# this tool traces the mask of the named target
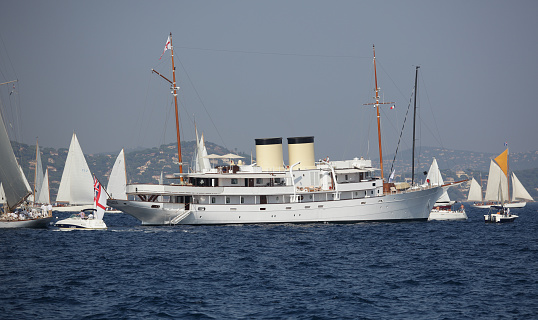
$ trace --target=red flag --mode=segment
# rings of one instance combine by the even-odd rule
[[[160,58],[158,59],[160,60],[166,51],[167,50],[171,49],[171,44],[170,37],[169,35],[166,43],[162,54]]]

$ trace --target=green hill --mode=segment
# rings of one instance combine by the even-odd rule
[[[436,148],[423,147],[419,158],[420,162],[416,177],[417,181],[424,180],[423,171],[427,170],[434,156],[438,161],[445,182],[457,181],[474,178],[480,182],[480,176],[486,178],[492,154],[460,151]],[[165,175],[179,172],[176,143],[172,143],[157,147],[125,152],[127,177],[129,183],[153,183],[157,182],[162,171]],[[538,199],[538,151],[511,154],[511,167],[533,198]],[[49,169],[49,181],[51,200],[55,200],[68,150],[65,148],[56,149],[41,147],[41,157],[43,166]],[[91,172],[106,186],[110,172],[120,150],[116,153],[85,154]],[[18,160],[31,185],[33,185],[35,170],[35,145],[29,145],[12,142]],[[184,165],[186,171],[192,161],[196,145],[195,141],[182,142],[182,154]],[[449,189],[449,194],[453,200],[462,201],[466,199],[470,181]],[[410,176],[411,169],[408,161],[399,160],[396,165],[396,181],[402,181]],[[207,153],[224,154],[232,152],[223,147],[210,142],[206,142]],[[250,163],[250,155],[239,153],[244,159],[246,163]],[[390,162],[385,165],[387,172],[390,168]],[[402,158],[406,159],[405,152]]]

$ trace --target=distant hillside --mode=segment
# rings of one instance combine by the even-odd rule
[[[177,152],[177,144],[173,143],[157,147],[129,152],[125,154],[127,178],[130,183],[150,183],[157,182],[162,170],[165,175],[179,172]],[[44,169],[48,168],[51,201],[55,200],[68,152],[66,148],[55,149],[40,146],[41,158]],[[118,153],[109,153],[89,154],[85,155],[90,171],[106,186],[113,165],[118,155]],[[12,141],[12,145],[18,159],[29,182],[33,186],[36,162],[35,145],[22,144]],[[196,145],[195,141],[182,142],[182,155],[185,172],[188,168],[193,158]],[[206,142],[206,147],[209,154],[216,154],[223,155],[232,151],[210,142]],[[250,164],[250,155],[239,153],[246,161]]]
[[[416,149],[416,162],[419,166],[420,170],[429,168],[433,158],[435,157],[441,169],[450,169],[456,171],[469,169],[489,172],[490,160],[496,157],[504,150],[500,150],[498,154],[488,153],[483,153],[467,151],[447,149],[432,147],[421,147]],[[538,150],[532,151],[516,153],[510,153],[510,169],[515,171],[529,169],[538,168]],[[411,171],[411,149],[402,151],[398,155],[395,164],[396,172],[402,172]],[[385,169],[389,170],[395,154],[383,155]]]
[[[415,179],[420,181],[425,179],[423,172],[428,170],[433,158],[437,159],[445,181],[458,181],[474,177],[479,181],[481,176],[486,179],[488,174],[490,159],[496,156],[496,154],[481,153],[437,148],[427,147],[422,147],[417,162],[419,166],[415,170],[416,174]],[[177,145],[172,143],[158,147],[127,152],[125,156],[128,181],[132,183],[150,183],[158,181],[162,170],[165,175],[178,172]],[[533,197],[538,200],[538,151],[520,153],[511,153],[510,158],[510,169],[514,171],[522,183]],[[41,147],[41,158],[43,163],[49,170],[49,180],[51,191],[51,199],[55,200],[68,150],[64,148],[57,149]],[[118,153],[85,154],[90,169],[103,184],[107,185],[109,175]],[[31,185],[33,185],[35,170],[35,146],[11,142],[17,157]],[[399,154],[395,163],[397,181],[402,181],[406,178],[410,178],[411,166],[411,150],[406,150]],[[182,142],[182,151],[183,163],[191,164],[196,146],[195,141]],[[450,189],[449,194],[452,199],[460,201],[466,199],[469,183],[469,182]],[[230,150],[210,142],[206,142],[208,153],[223,154],[230,153]],[[384,156],[385,175],[390,171],[393,155]],[[246,163],[250,163],[250,155],[240,153]],[[190,165],[184,165],[185,171]]]

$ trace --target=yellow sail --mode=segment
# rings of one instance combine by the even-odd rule
[[[508,149],[507,149],[497,157],[494,159],[504,173],[507,178],[508,176]]]

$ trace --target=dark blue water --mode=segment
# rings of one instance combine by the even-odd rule
[[[9,319],[242,319],[529,319],[538,318],[538,204],[531,204],[517,211],[521,217],[511,224],[485,224],[481,215],[487,211],[467,208],[469,220],[461,222],[382,223],[334,225],[281,225],[142,227],[136,219],[124,214],[107,214],[104,219],[109,227],[108,231],[59,231],[54,228],[43,230],[0,230],[0,318]]]

